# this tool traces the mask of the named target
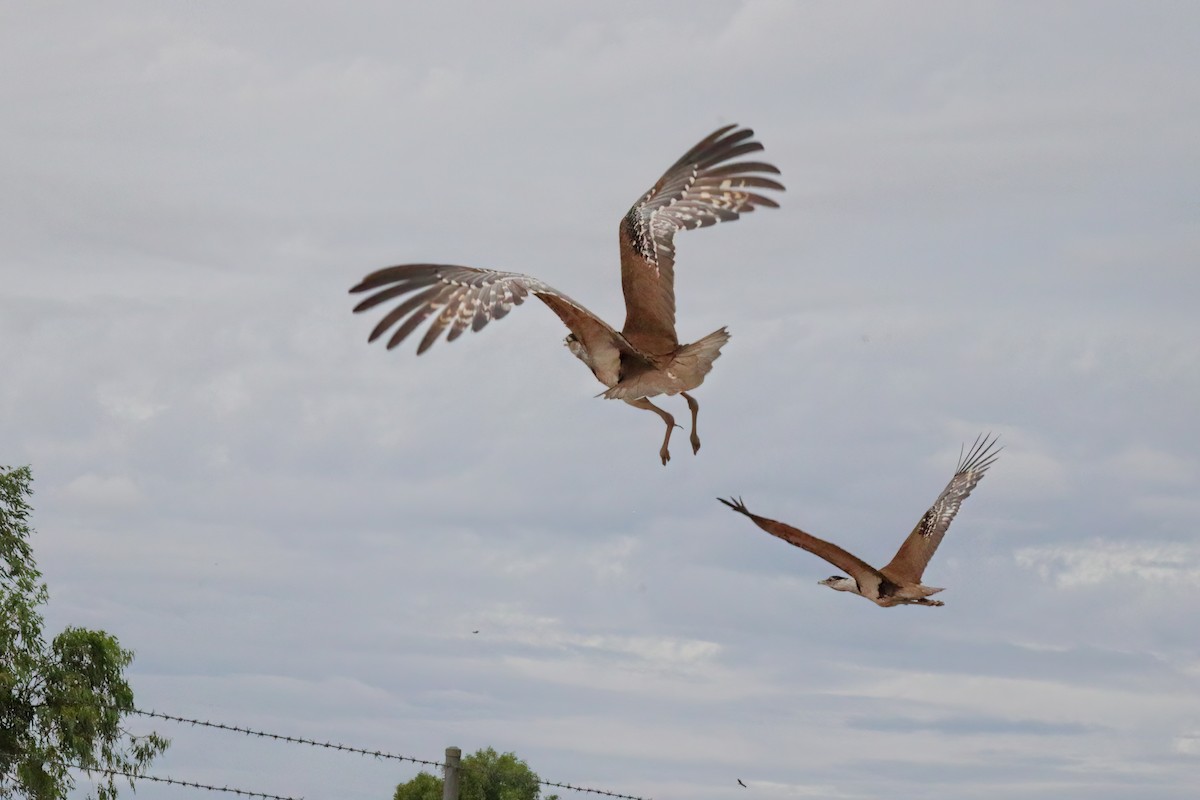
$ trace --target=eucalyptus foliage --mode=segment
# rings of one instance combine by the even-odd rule
[[[100,800],[116,798],[118,774],[141,775],[152,759],[166,749],[168,741],[156,734],[135,737],[122,727],[122,720],[135,707],[133,693],[123,676],[134,655],[108,633],[70,626],[47,643],[43,637],[43,619],[38,609],[48,601],[48,591],[35,564],[30,544],[30,469],[0,467],[0,798],[23,797],[32,800],[64,800],[75,784],[74,775],[83,769],[95,778],[95,795]]]

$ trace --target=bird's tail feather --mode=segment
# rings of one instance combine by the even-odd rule
[[[634,400],[638,398],[660,394],[673,395],[699,386],[706,374],[711,371],[713,362],[719,357],[721,348],[731,339],[727,328],[723,327],[700,339],[679,349],[668,366],[657,372],[644,372],[623,380],[597,396],[609,399]],[[680,377],[673,384],[664,385],[662,378],[664,374],[670,379],[674,377],[677,370]]]
[[[684,346],[679,351],[674,360],[678,364],[685,369],[694,367],[698,376],[706,375],[712,368],[713,363],[720,355],[720,350],[731,338],[727,328],[723,327],[694,342]]]

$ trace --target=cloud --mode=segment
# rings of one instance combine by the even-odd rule
[[[778,795],[1117,798],[1191,798],[1197,697],[1190,608],[1199,575],[1200,473],[1192,452],[1200,394],[1194,185],[1200,106],[1194,11],[1046,5],[1017,17],[998,5],[725,3],[568,5],[535,0],[509,7],[362,3],[348,10],[282,5],[12,10],[0,35],[0,88],[10,100],[0,138],[5,291],[0,294],[0,462],[34,465],[38,560],[52,589],[47,624],[100,626],[134,649],[138,704],[435,758],[447,744],[514,749],[544,776],[661,798],[741,798],[735,777]],[[602,387],[562,346],[562,324],[538,304],[425,355],[373,346],[346,290],[369,270],[423,259],[529,272],[576,297],[616,326],[624,316],[615,227],[630,205],[689,144],[730,121],[753,125],[788,187],[779,208],[678,237],[676,302],[683,340],[728,324],[734,338],[699,391],[701,454],[679,439],[669,468],[657,462],[662,423],[650,413],[592,397]],[[883,609],[815,585],[827,566],[732,515],[715,497],[742,494],[754,510],[827,536],[874,563],[886,560],[948,479],[961,442],[990,429],[1007,448],[960,513],[927,574],[947,588],[945,609]],[[297,796],[384,797],[405,774],[391,765],[179,726],[161,773]],[[687,406],[676,396],[660,403],[682,420]]]
[[[1063,588],[1076,588],[1104,584],[1119,580],[1125,582],[1131,579],[1149,584],[1200,584],[1200,548],[1191,545],[1170,543],[1125,543],[1094,540],[1086,544],[1023,548],[1015,552],[1016,563]]]
[[[952,708],[969,713],[971,717],[1018,720],[1023,724],[1044,726],[1043,730],[1062,725],[1080,725],[1088,727],[1147,726],[1155,724],[1155,720],[1185,718],[1200,709],[1200,698],[1190,697],[1180,698],[1175,692],[1115,689],[1071,684],[1065,681],[925,673],[885,674],[873,668],[860,671],[864,682],[847,693],[894,701],[929,703],[935,707]]]
[[[1195,458],[1185,458],[1170,452],[1136,444],[1109,458],[1106,463],[1120,480],[1170,485],[1190,486],[1196,481],[1197,465]]]
[[[587,657],[604,656],[609,663],[604,669],[613,669],[613,662],[628,664],[638,670],[646,669],[682,675],[690,670],[703,668],[714,661],[723,650],[719,644],[708,641],[683,639],[667,636],[634,636],[572,632],[565,627],[562,620],[551,617],[534,617],[519,611],[496,609],[480,615],[480,625],[486,626],[488,636],[526,645],[545,651],[562,651]]]
[[[951,735],[991,735],[1000,734],[1053,736],[1058,735],[1076,735],[1088,733],[1090,729],[1086,726],[1075,723],[1052,723],[1036,720],[1016,720],[980,716],[976,717],[955,717],[923,720],[900,717],[879,717],[851,720],[849,726],[868,730],[903,733],[922,730],[929,730]]]
[[[97,387],[97,399],[106,412],[118,419],[129,422],[145,422],[153,418],[168,408],[169,404],[151,399],[154,392],[153,388],[146,386],[136,388],[123,386],[114,382],[104,382]]]
[[[1172,745],[1175,752],[1187,756],[1200,756],[1200,732],[1192,730],[1182,734],[1175,738]]]
[[[62,488],[62,495],[66,501],[81,509],[112,512],[126,510],[142,505],[146,499],[136,483],[128,476],[104,476],[88,473],[73,479]]]

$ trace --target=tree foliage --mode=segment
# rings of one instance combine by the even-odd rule
[[[443,780],[427,772],[422,771],[409,781],[398,785],[394,794],[394,800],[441,800],[443,793]]]
[[[539,800],[540,787],[539,778],[524,761],[511,752],[500,754],[490,747],[464,757],[460,765],[460,800]],[[422,771],[410,781],[398,785],[394,794],[394,800],[441,800],[443,792],[443,780],[427,772]],[[551,795],[545,800],[557,800],[557,795]]]
[[[134,695],[123,676],[134,655],[108,633],[70,626],[47,644],[43,637],[43,619],[38,609],[48,601],[48,591],[35,564],[29,541],[32,532],[28,524],[31,474],[29,468],[0,468],[0,797],[21,796],[34,800],[64,800],[75,784],[71,769],[95,770],[97,798],[111,800],[117,796],[116,773],[142,774],[153,758],[167,748],[168,742],[156,734],[135,737],[122,727],[122,720],[134,707]]]

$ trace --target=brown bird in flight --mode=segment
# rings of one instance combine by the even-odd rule
[[[785,190],[780,183],[761,174],[779,174],[778,168],[764,162],[731,160],[764,149],[750,130],[731,125],[718,129],[685,153],[623,217],[619,226],[622,287],[628,316],[620,333],[577,302],[547,284],[524,274],[441,264],[408,264],[385,268],[367,275],[351,292],[372,292],[353,309],[357,313],[410,294],[378,323],[368,338],[373,341],[395,326],[386,347],[394,348],[432,315],[433,320],[416,349],[422,354],[448,329],[446,341],[457,339],[468,327],[477,332],[491,320],[501,318],[531,293],[547,305],[571,331],[564,343],[608,389],[600,395],[657,413],[667,425],[660,456],[664,466],[670,458],[668,446],[675,423],[673,416],[650,402],[652,396],[682,394],[693,416],[690,440],[694,453],[701,447],[696,428],[698,404],[688,391],[700,386],[729,337],[725,326],[691,344],[680,344],[675,330],[674,237],[677,232],[731,220],[760,206],[779,207],[775,201],[750,189]]]
[[[836,575],[818,582],[833,589],[858,594],[884,607],[907,604],[942,606],[943,602],[926,598],[944,589],[921,585],[921,576],[958,511],[960,506],[996,459],[1000,449],[995,448],[997,438],[981,435],[970,448],[962,448],[954,476],[931,507],[926,511],[891,561],[879,570],[838,546],[783,523],[757,516],[749,511],[741,500],[718,498],[722,503],[747,516],[765,531],[822,558],[848,573],[850,578]]]

